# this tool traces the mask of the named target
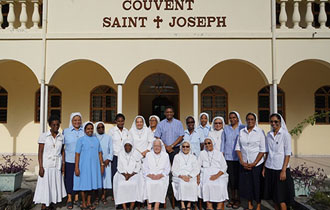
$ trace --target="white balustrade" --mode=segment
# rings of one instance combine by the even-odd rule
[[[288,0],[280,0],[280,13],[279,17],[280,27],[281,29],[285,29],[287,28],[286,23],[287,23],[287,19],[286,4]]]
[[[4,20],[4,15],[7,15],[7,19],[8,26],[3,31],[1,27],[0,27],[0,31],[20,32],[30,30],[38,30],[40,29],[39,25],[41,20],[39,12],[39,5],[41,0],[0,0],[0,25],[6,20],[5,18]],[[2,14],[2,10],[4,6],[8,7],[8,14]],[[28,12],[27,8],[33,8],[33,11]],[[15,11],[20,11],[20,13],[16,17]]]
[[[314,17],[312,9],[312,2],[314,2],[314,0],[307,0],[306,10],[305,21],[307,26],[305,27],[308,29],[312,29],[312,27],[313,29],[312,24],[314,20]]]
[[[327,16],[330,11],[326,11],[326,4],[330,3],[330,0],[277,0],[277,2],[280,6],[279,11],[277,12],[280,25],[279,26],[280,29],[293,30],[297,31],[303,28],[310,30],[317,29],[314,22],[319,23],[321,30],[330,30],[329,26],[327,26]],[[319,5],[320,11],[314,10],[314,5]],[[318,16],[318,19],[314,18]]]
[[[320,0],[320,10],[318,20],[320,24],[320,28],[322,29],[326,29],[327,16],[325,8],[325,2],[329,1],[327,0]]]
[[[20,19],[19,19],[21,23],[21,25],[20,29],[24,29],[28,28],[26,26],[26,24],[28,20],[27,12],[26,7],[26,0],[19,0],[19,2],[21,5],[21,10]]]

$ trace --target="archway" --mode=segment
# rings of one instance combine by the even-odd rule
[[[156,115],[160,117],[160,119],[164,119],[165,117],[164,113],[166,106],[173,106],[174,110],[178,110],[179,110],[179,90],[177,85],[175,81],[171,77],[166,74],[160,73],[156,73],[158,74],[153,74],[144,79],[139,88],[139,113],[147,119],[150,115]],[[177,111],[175,113],[175,118],[178,118],[179,114]]]

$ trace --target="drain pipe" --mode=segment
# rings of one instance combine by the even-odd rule
[[[276,72],[277,68],[276,61],[276,0],[271,0],[271,20],[272,40],[272,83],[270,91],[270,107],[271,113],[277,113],[277,77]]]
[[[45,93],[49,89],[47,88],[46,87],[45,81],[46,71],[46,43],[47,23],[47,18],[48,0],[43,0],[43,7],[42,12],[43,10],[42,19],[42,68],[42,75],[41,82],[40,101],[40,132],[43,133],[46,131],[47,119],[47,114],[46,99],[48,102],[48,94]]]

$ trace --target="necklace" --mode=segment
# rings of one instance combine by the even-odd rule
[[[209,166],[211,166],[213,160],[214,152],[213,150],[212,153],[211,159],[210,156],[210,154],[208,153],[211,153],[211,152],[209,152],[207,153],[208,155]]]

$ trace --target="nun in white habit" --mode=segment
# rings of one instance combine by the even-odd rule
[[[219,116],[215,117],[214,117],[212,121],[211,131],[209,133],[209,137],[212,137],[214,139],[215,143],[214,148],[219,151],[220,151],[221,144],[221,140],[224,126],[225,126],[225,122],[223,117]]]
[[[151,150],[152,142],[154,139],[153,133],[151,131],[146,125],[146,124],[145,120],[143,116],[137,115],[139,116],[136,116],[132,124],[131,128],[129,132],[133,142],[135,149],[139,152],[140,152],[143,157],[145,157],[147,153]]]
[[[170,163],[169,157],[165,150],[164,145],[160,139],[153,140],[152,148],[151,152],[147,153],[146,157],[143,163],[143,172],[145,179],[145,198],[148,202],[148,209],[151,209],[151,203],[155,203],[154,209],[159,210],[159,203],[165,203],[165,200],[169,183]]]
[[[134,149],[134,146],[131,140],[127,139],[123,143],[123,147],[118,156],[118,164],[117,171],[114,177],[114,181],[113,185],[115,205],[123,204],[123,209],[126,210],[127,208],[126,204],[130,203],[129,209],[133,209],[135,202],[143,202],[144,181],[141,169],[141,160],[142,156],[138,151]]]
[[[186,209],[184,201],[188,201],[187,205],[187,209],[191,209],[191,202],[196,202],[198,198],[198,192],[197,177],[200,172],[200,166],[195,155],[192,154],[190,146],[190,142],[188,140],[184,140],[181,145],[179,154],[175,155],[172,167],[172,176],[173,174],[172,183],[173,190],[176,200],[181,201],[181,209]]]
[[[213,209],[212,202],[217,203],[217,209],[223,209],[223,202],[228,199],[228,193],[227,188],[228,182],[227,165],[225,159],[223,155],[220,151],[214,149],[214,141],[211,137],[207,137],[204,141],[205,148],[200,154],[198,160],[201,167],[200,193],[200,198],[202,198],[204,202],[207,202],[207,210]]]
[[[151,115],[149,118],[149,127],[150,131],[154,134],[156,131],[157,125],[159,124],[160,120],[160,118],[156,115]]]

